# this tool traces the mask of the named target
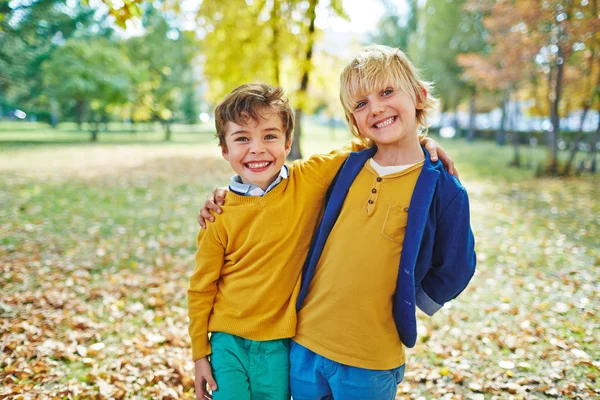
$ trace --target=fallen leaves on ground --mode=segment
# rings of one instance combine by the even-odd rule
[[[0,398],[20,399],[143,398],[171,399],[194,398],[191,354],[187,332],[186,289],[193,262],[197,229],[196,215],[209,189],[226,184],[230,173],[226,163],[216,159],[167,156],[88,174],[20,174],[16,171],[2,171],[0,187],[0,252],[3,294],[0,298]],[[419,344],[409,351],[405,381],[399,386],[398,399],[509,399],[566,398],[589,399],[600,397],[600,318],[597,311],[600,304],[600,229],[597,179],[521,180],[469,179],[468,174],[462,177],[470,193],[473,227],[477,240],[478,270],[468,289],[431,319],[419,313]]]

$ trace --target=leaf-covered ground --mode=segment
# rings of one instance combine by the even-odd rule
[[[193,398],[193,375],[186,320],[186,287],[192,269],[197,229],[196,214],[210,188],[227,183],[230,172],[212,144],[160,144],[79,146],[75,145],[0,148],[0,262],[2,295],[0,299],[0,398],[24,399],[145,398],[169,399]],[[398,398],[450,399],[600,398],[600,203],[599,178],[555,179],[532,179],[531,173],[504,169],[511,150],[500,150],[490,144],[471,145],[443,142],[457,161],[462,180],[470,193],[473,227],[477,240],[478,269],[470,287],[458,298],[430,319],[419,314],[419,344],[409,351],[406,378],[399,388]],[[308,149],[321,151],[333,146],[321,141]]]

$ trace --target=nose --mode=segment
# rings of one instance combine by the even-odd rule
[[[375,100],[371,100],[370,104],[371,106],[371,112],[373,116],[375,116],[379,115],[383,112],[385,108],[383,103],[380,101],[376,99]]]
[[[265,148],[263,143],[259,140],[253,140],[250,148],[250,152],[253,154],[261,154],[265,152]]]

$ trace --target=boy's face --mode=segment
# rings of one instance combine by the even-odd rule
[[[289,152],[291,143],[286,143],[285,134],[280,116],[276,113],[264,111],[261,118],[257,121],[250,118],[242,126],[230,121],[225,124],[225,140],[227,148],[222,148],[223,157],[229,161],[234,171],[241,177],[243,182],[257,185],[264,190],[277,178]]]
[[[358,98],[356,102],[357,105],[352,113],[359,131],[361,135],[374,141],[378,146],[391,145],[400,143],[417,138],[417,125],[416,112],[417,108],[422,106],[416,105],[409,94],[404,91],[395,89],[390,86],[382,91],[373,91]]]

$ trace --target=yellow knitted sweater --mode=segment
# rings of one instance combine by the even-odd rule
[[[195,269],[190,281],[188,293],[189,332],[192,343],[192,351],[194,361],[211,353],[208,332],[224,332],[253,340],[270,340],[294,336],[296,327],[296,301],[300,286],[301,271],[320,212],[325,193],[338,170],[349,154],[350,148],[324,155],[314,156],[303,162],[295,162],[290,168],[289,178],[284,180],[262,197],[242,196],[228,192],[222,214],[199,233]]]

